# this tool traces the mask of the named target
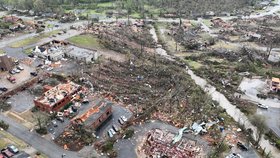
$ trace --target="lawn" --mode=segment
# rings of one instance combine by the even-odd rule
[[[9,132],[4,131],[0,131],[0,149],[5,148],[7,145],[11,144],[15,145],[20,148],[25,148],[26,146],[26,144],[21,140],[20,140],[17,138],[8,133]]]
[[[190,60],[186,60],[186,63],[191,67],[194,69],[198,69],[202,67],[203,65],[201,63],[194,61]]]
[[[114,3],[112,2],[106,2],[102,3],[98,3],[98,7],[102,7],[105,8],[114,6]]]
[[[30,37],[20,41],[15,42],[10,45],[10,47],[14,48],[18,48],[23,47],[34,44],[38,42],[43,38],[47,38],[48,37],[56,34],[62,30],[55,30],[47,33],[43,33],[36,36]]]
[[[87,34],[83,35],[79,35],[72,37],[66,40],[73,44],[77,46],[87,48],[98,49],[102,48],[98,41],[98,40],[95,36]]]

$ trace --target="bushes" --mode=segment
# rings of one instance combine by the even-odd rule
[[[40,128],[36,129],[36,132],[41,135],[44,135],[48,133],[47,128],[45,127]]]
[[[131,138],[134,134],[134,129],[129,129],[125,131],[125,135],[124,138],[125,139]]]
[[[7,111],[11,109],[11,104],[9,104],[4,101],[0,101],[0,109],[3,111]]]
[[[5,129],[3,130],[7,130],[9,127],[9,125],[2,120],[0,122],[0,128]]]
[[[279,150],[280,148],[280,140],[279,138],[276,142],[276,146]]]

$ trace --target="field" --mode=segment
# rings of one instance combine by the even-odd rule
[[[6,147],[7,145],[11,144],[15,145],[20,148],[25,148],[26,146],[26,144],[22,141],[8,133],[9,132],[4,131],[0,131],[0,149],[2,149]]]
[[[67,40],[73,44],[79,47],[81,47],[93,49],[98,49],[102,48],[99,43],[97,38],[95,36],[89,35],[77,35],[79,36],[75,36],[68,39]]]

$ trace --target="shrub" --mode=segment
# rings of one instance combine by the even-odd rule
[[[5,129],[3,130],[7,130],[9,127],[9,125],[2,120],[0,122],[0,128]]]
[[[129,129],[125,131],[125,135],[124,138],[125,139],[131,138],[134,134],[134,129]]]
[[[40,128],[36,129],[36,132],[41,135],[44,135],[48,133],[47,128],[45,127]]]
[[[279,150],[280,148],[280,140],[279,138],[276,142],[276,146]]]

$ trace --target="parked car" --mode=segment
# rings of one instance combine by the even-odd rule
[[[240,149],[244,151],[248,151],[248,147],[243,144],[244,143],[238,142],[237,145]]]
[[[113,135],[109,129],[108,131],[108,135],[111,139],[113,136]]]
[[[8,144],[7,149],[13,153],[13,154],[17,154],[19,152],[18,148],[13,145],[9,145]]]
[[[58,127],[57,122],[54,120],[52,120],[52,123],[54,127]]]
[[[82,103],[86,104],[90,102],[89,101],[88,99],[83,99]]]
[[[34,58],[35,55],[32,53],[27,55],[29,56],[27,57]]]
[[[38,64],[37,66],[38,68],[43,66],[43,64]]]
[[[13,74],[17,73],[13,70],[10,70],[9,73],[13,75]]]
[[[53,70],[53,67],[50,67],[45,70],[49,71]]]
[[[116,133],[111,127],[109,130],[114,136]]]
[[[268,106],[263,104],[260,104],[259,102],[258,107],[264,109],[268,109]]]
[[[121,118],[124,122],[127,122],[127,118],[126,117],[122,115]]]
[[[120,129],[117,125],[114,124],[113,126],[112,124],[112,128],[117,132],[121,131],[120,130]]]
[[[19,64],[16,68],[21,71],[25,69],[21,66]]]
[[[35,72],[30,72],[30,75],[35,76],[39,75]]]
[[[0,90],[4,92],[6,92],[8,89],[5,87],[0,87]]]
[[[16,68],[14,68],[13,71],[17,73],[21,73],[19,72],[21,71]]]
[[[20,64],[19,63],[19,60],[15,60],[14,63],[16,65]]]
[[[16,79],[15,78],[11,76],[7,76],[7,80],[8,80],[12,83],[16,83]]]
[[[123,125],[125,123],[120,117],[118,120],[121,125]]]
[[[62,117],[56,117],[57,120],[61,122],[64,122],[64,118]]]
[[[15,155],[7,149],[3,149],[2,148],[1,153],[8,158],[10,158]]]

